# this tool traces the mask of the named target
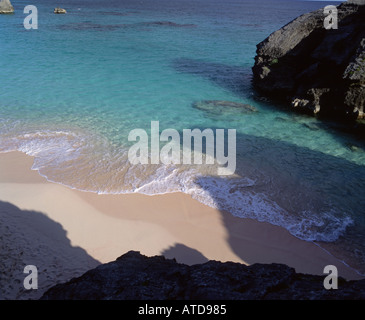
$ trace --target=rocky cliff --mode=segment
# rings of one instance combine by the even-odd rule
[[[365,86],[365,0],[353,0],[337,6],[338,24],[338,29],[325,29],[324,21],[328,14],[322,9],[301,16],[272,34],[257,46],[257,54],[253,71],[253,83],[260,93],[276,99],[284,99],[294,107],[312,114],[316,114],[345,117],[351,119],[364,118]]]
[[[0,3],[0,14],[6,14],[13,13],[14,11],[14,9],[9,0],[1,0]]]
[[[228,262],[224,263],[212,261],[202,264],[190,266],[178,263],[174,260],[168,260],[161,256],[151,257],[144,256],[137,252],[131,251],[112,262],[99,266],[80,277],[73,279],[66,283],[57,285],[47,291],[41,299],[48,300],[58,299],[65,300],[90,299],[123,300],[127,299],[144,300],[155,299],[159,300],[172,299],[225,299],[230,300],[253,299],[365,299],[365,280],[348,282],[340,278],[338,284],[338,290],[325,290],[323,286],[324,276],[307,275],[295,273],[294,269],[280,264],[255,264],[251,266]]]

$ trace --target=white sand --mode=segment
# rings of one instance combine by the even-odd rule
[[[78,276],[99,264],[111,261],[130,250],[135,250],[149,256],[163,254],[168,257],[187,264],[201,263],[209,259],[224,261],[242,262],[248,264],[259,263],[284,263],[303,273],[323,274],[324,266],[331,264],[338,266],[339,275],[348,279],[361,279],[357,273],[314,244],[300,240],[290,235],[285,229],[247,219],[240,219],[206,206],[181,193],[155,196],[147,196],[138,194],[122,195],[99,195],[73,190],[58,184],[48,182],[35,171],[30,170],[34,159],[19,152],[0,154],[0,299],[27,299],[40,297],[46,289],[57,283],[66,281],[73,277]],[[23,268],[29,264],[36,265],[39,271],[39,290],[25,291],[23,287]]]

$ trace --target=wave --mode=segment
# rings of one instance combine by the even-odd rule
[[[259,176],[254,179],[242,176],[226,177],[215,176],[216,170],[215,166],[161,165],[143,165],[131,166],[127,158],[127,148],[117,148],[109,144],[108,140],[92,134],[80,131],[59,131],[45,130],[12,134],[8,133],[0,135],[0,152],[21,151],[35,158],[32,169],[37,171],[49,181],[59,183],[75,189],[103,194],[115,194],[138,193],[152,195],[179,192],[187,193],[193,198],[204,204],[217,209],[226,211],[237,217],[253,219],[286,228],[290,233],[298,238],[308,241],[317,241],[332,242],[337,240],[353,222],[352,218],[345,213],[339,212],[334,209],[323,211],[300,210],[296,211],[287,210],[280,206],[274,197],[266,192],[262,192],[259,187],[262,182]]]

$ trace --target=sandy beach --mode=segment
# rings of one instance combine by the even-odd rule
[[[32,169],[33,158],[19,152],[0,154],[0,275],[0,299],[30,299],[39,298],[49,287],[80,275],[99,264],[111,261],[131,250],[139,251],[147,256],[162,255],[187,264],[202,263],[208,260],[241,262],[246,264],[261,263],[284,263],[294,268],[298,272],[322,275],[324,267],[331,264],[337,266],[339,275],[347,279],[362,279],[356,272],[315,244],[297,239],[282,228],[248,219],[235,218],[228,213],[213,209],[200,203],[184,193],[149,196],[138,194],[116,195],[100,195],[74,190],[58,184],[49,182]],[[39,274],[39,290],[26,291],[23,287],[23,268],[29,264],[37,266]]]

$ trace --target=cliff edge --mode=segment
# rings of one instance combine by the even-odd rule
[[[302,299],[365,299],[365,280],[349,281],[338,278],[338,290],[326,290],[323,285],[325,276],[306,275],[296,273],[294,269],[282,264],[256,264],[248,266],[239,263],[210,261],[206,263],[190,266],[178,263],[174,260],[167,259],[162,256],[146,257],[137,252],[130,251],[112,262],[101,265],[78,278],[73,279],[66,283],[57,285],[49,289],[41,299],[46,300],[178,300],[200,300],[204,299],[215,300],[247,300]]]
[[[329,13],[322,9],[302,15],[272,34],[262,42],[257,45],[257,53],[253,70],[253,85],[261,93],[271,98],[284,100],[288,102],[294,107],[309,113],[334,116],[351,119],[357,119],[364,118],[365,90],[365,0],[354,0],[337,5],[338,23],[338,29],[326,29],[323,22]]]

